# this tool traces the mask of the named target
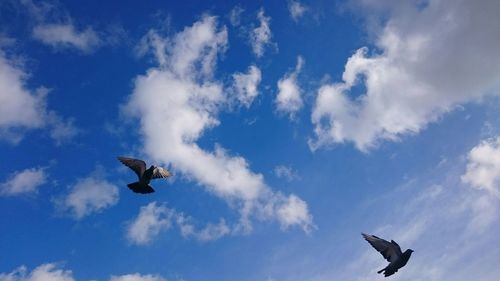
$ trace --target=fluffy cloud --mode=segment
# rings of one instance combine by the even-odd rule
[[[88,53],[94,50],[100,44],[100,40],[96,32],[92,28],[88,27],[84,30],[79,31],[70,23],[66,23],[62,24],[41,24],[34,27],[33,32],[33,37],[43,43],[55,48],[59,48],[63,49],[68,48],[75,48],[83,52]]]
[[[10,273],[0,273],[0,281],[74,281],[71,270],[58,269],[56,264],[49,263],[47,264],[43,264],[39,266],[32,271],[28,275],[28,269],[24,266],[20,267]]]
[[[177,227],[181,235],[185,238],[193,238],[200,241],[210,241],[215,240],[232,233],[231,227],[222,218],[217,224],[209,223],[201,228],[197,228],[193,223],[191,218],[173,209],[167,207],[166,204],[159,204],[156,202],[152,202],[141,208],[136,218],[130,222],[127,228],[127,238],[131,243],[139,245],[144,245],[153,241],[163,231],[167,231],[173,227]]]
[[[279,92],[278,93],[275,101],[278,111],[289,114],[289,118],[293,118],[295,113],[301,109],[303,105],[301,94],[301,90],[297,82],[297,77],[301,70],[304,63],[303,58],[299,56],[297,59],[297,64],[295,70],[291,73],[286,74],[279,80],[277,84]]]
[[[262,8],[258,13],[257,17],[259,21],[260,25],[252,30],[250,37],[250,41],[254,54],[258,57],[263,57],[266,45],[270,44],[270,41],[272,37],[270,26],[270,17],[266,17]]]
[[[309,214],[307,204],[302,200],[293,194],[287,198],[287,202],[277,209],[277,213],[282,227],[286,229],[294,225],[304,225],[303,230],[307,232],[311,231],[311,228],[316,228],[305,224],[305,222],[311,222],[313,217]]]
[[[233,74],[233,91],[234,89],[236,99],[247,108],[252,104],[253,100],[257,97],[259,93],[257,88],[261,80],[261,72],[259,68],[253,65],[248,68],[248,73],[237,73]]]
[[[92,176],[77,180],[74,185],[70,187],[70,193],[66,196],[55,201],[57,205],[60,209],[70,211],[73,217],[78,220],[93,213],[97,213],[116,204],[119,198],[119,191],[117,187],[105,180]]]
[[[4,139],[14,143],[19,142],[22,138],[25,131],[30,129],[47,128],[50,130],[50,136],[58,143],[69,140],[77,135],[79,131],[73,124],[73,120],[65,120],[56,113],[47,109],[46,102],[46,98],[48,90],[42,87],[35,91],[31,91],[25,87],[25,80],[28,75],[19,64],[7,58],[4,52],[0,49],[0,90],[0,130],[0,139]]]
[[[290,15],[294,21],[298,21],[304,14],[307,10],[307,9],[300,1],[290,0],[288,4],[288,8]]]
[[[23,194],[36,192],[38,187],[44,184],[47,180],[47,176],[44,168],[30,168],[20,171],[18,171],[11,175],[5,182],[0,184],[0,195],[9,196],[21,195]]]
[[[500,57],[498,53],[500,46],[500,39],[498,32],[500,25],[496,11],[500,9],[500,1],[483,1],[479,4],[466,1],[456,1],[452,3],[432,0],[423,5],[409,1],[397,1],[388,5],[379,5],[378,1],[359,1],[358,7],[368,10],[367,14],[384,15],[377,18],[370,18],[370,27],[377,26],[374,22],[381,21],[381,28],[370,28],[376,40],[375,44],[379,52],[369,52],[368,48],[360,48],[347,61],[341,82],[324,85],[319,89],[311,120],[315,126],[315,139],[310,141],[310,147],[314,149],[336,143],[353,142],[358,149],[366,151],[382,140],[396,140],[404,135],[418,132],[428,124],[463,103],[479,100],[488,95],[498,95],[500,87]],[[353,88],[362,89],[367,89],[359,96],[353,97]]]
[[[133,273],[135,274],[129,274],[118,276],[111,276],[110,281],[167,281],[162,276],[158,275],[153,275],[149,274],[145,275],[142,275],[138,273]]]
[[[26,266],[21,266],[9,273],[0,273],[0,281],[76,281],[71,270],[66,270],[58,268],[57,264],[53,263],[47,263],[39,266],[30,272],[28,270]],[[132,273],[134,274],[118,275],[112,275],[109,280],[112,281],[166,281],[166,279],[159,275],[146,274],[142,275],[138,273]]]
[[[262,175],[251,171],[248,163],[242,156],[232,156],[218,144],[212,152],[202,149],[196,143],[206,130],[218,125],[217,113],[222,106],[227,106],[230,100],[223,90],[223,85],[211,77],[214,71],[217,54],[227,49],[227,32],[225,28],[219,28],[215,17],[206,16],[170,39],[163,38],[154,31],[149,33],[150,47],[157,58],[159,66],[148,70],[146,74],[136,77],[134,91],[124,109],[126,113],[139,119],[144,140],[144,151],[151,159],[171,165],[180,172],[195,180],[208,191],[217,196],[231,202],[231,206],[239,209],[241,216],[240,229],[247,231],[251,228],[249,217],[253,214],[259,218],[284,220],[283,216],[277,216],[277,210],[281,209],[291,202],[287,196],[273,192],[265,183]],[[303,220],[297,220],[295,224],[308,229],[312,223],[310,215],[305,207]]]
[[[130,242],[136,244],[147,244],[160,233],[161,230],[169,229],[172,225],[172,220],[176,214],[163,205],[158,206],[156,202],[153,202],[145,206],[141,207],[139,214],[129,225],[127,229],[127,237]]]
[[[32,93],[24,87],[24,81],[27,76],[21,68],[12,61],[10,61],[6,58],[5,53],[0,50],[0,90],[0,122],[0,137],[7,138],[14,140],[19,138],[18,134],[14,130],[39,128],[44,126],[45,106],[45,91],[40,91]]]
[[[482,142],[471,150],[468,155],[468,162],[465,175],[464,173],[461,178],[463,182],[467,183],[476,188],[485,190],[498,197],[500,197],[500,137],[496,137]]]

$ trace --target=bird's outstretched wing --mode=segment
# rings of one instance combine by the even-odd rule
[[[161,167],[155,167],[155,169],[153,171],[152,179],[161,178],[167,178],[173,175],[167,170]]]
[[[402,255],[401,249],[400,248],[398,244],[392,240],[389,242],[374,235],[370,235],[368,234],[362,233],[363,238],[370,243],[370,245],[383,255],[383,256],[387,261],[391,262],[395,260],[400,256]]]
[[[128,167],[134,171],[137,175],[139,179],[141,178],[144,173],[146,169],[146,164],[144,161],[136,159],[125,157],[120,157],[122,156],[118,157],[117,157],[120,162]]]

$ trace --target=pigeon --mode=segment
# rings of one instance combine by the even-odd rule
[[[120,162],[128,167],[134,171],[137,175],[139,180],[136,182],[131,183],[126,186],[134,192],[144,194],[151,193],[155,191],[149,184],[151,179],[162,178],[167,178],[173,175],[168,170],[152,165],[146,170],[146,163],[142,160],[135,159],[126,157],[117,157]]]
[[[383,272],[385,277],[392,275],[396,272],[401,268],[406,265],[413,251],[412,249],[408,249],[404,252],[402,252],[400,246],[393,240],[389,242],[374,235],[370,235],[362,233],[363,238],[370,243],[371,246],[381,253],[386,260],[390,262],[386,267],[376,273],[380,273],[379,274]]]

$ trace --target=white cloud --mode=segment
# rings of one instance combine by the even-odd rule
[[[22,69],[13,62],[7,59],[4,52],[0,51],[0,137],[5,138],[12,136],[11,140],[14,141],[20,137],[17,131],[20,129],[31,129],[44,127],[45,105],[45,101],[46,91],[40,91],[36,93],[32,93],[24,87],[24,81],[27,75]]]
[[[241,216],[240,227],[241,231],[248,231],[251,226],[248,218],[253,214],[262,219],[273,219],[283,220],[284,216],[277,216],[277,211],[292,202],[286,196],[273,192],[265,183],[262,175],[251,171],[248,163],[242,156],[232,156],[218,144],[212,152],[201,149],[196,143],[206,130],[218,125],[217,114],[221,106],[227,106],[230,99],[223,90],[223,85],[211,77],[214,71],[217,54],[227,49],[227,32],[225,28],[218,28],[216,18],[207,16],[169,39],[163,38],[153,30],[150,34],[155,34],[156,41],[150,44],[159,62],[159,66],[148,70],[146,74],[136,77],[134,91],[124,109],[126,113],[140,119],[141,131],[144,136],[144,149],[146,154],[156,161],[171,165],[180,172],[195,180],[209,192],[230,202],[232,207],[239,209]],[[297,224],[305,228],[312,224],[311,220],[296,220]],[[155,42],[164,42],[156,45]]]
[[[291,167],[282,165],[279,165],[275,167],[273,171],[276,177],[280,178],[284,178],[289,181],[294,181],[292,180],[300,179],[300,177]]]
[[[252,30],[250,36],[250,40],[251,44],[254,54],[258,57],[263,57],[266,45],[270,44],[270,41],[272,37],[270,26],[270,17],[266,17],[262,8],[258,13],[257,17],[259,21],[260,25]]]
[[[294,225],[302,225],[304,232],[309,232],[316,227],[311,225],[312,217],[308,210],[307,204],[302,200],[293,194],[287,198],[287,202],[278,208],[277,213],[282,227],[286,229]]]
[[[32,271],[28,275],[28,271],[25,266],[21,266],[16,269],[10,273],[0,273],[0,281],[75,281],[75,279],[73,278],[71,270],[67,270],[59,269],[56,264],[52,263],[47,263],[39,266]]]
[[[141,207],[139,214],[129,225],[127,229],[127,237],[130,242],[135,244],[142,245],[149,243],[159,234],[161,230],[169,229],[172,225],[172,220],[175,213],[162,204],[158,206],[156,202],[152,202],[145,206]]]
[[[41,87],[34,91],[27,89],[25,85],[25,80],[29,76],[18,63],[7,58],[4,52],[0,49],[0,90],[0,130],[0,138],[15,143],[19,142],[22,138],[26,130],[33,129],[48,128],[50,131],[50,136],[58,143],[69,140],[77,135],[79,131],[73,124],[73,119],[65,120],[56,113],[47,109],[46,102],[46,97],[48,93],[48,89]]]
[[[166,281],[166,279],[159,275],[153,275],[149,274],[145,275],[142,275],[138,273],[133,273],[135,274],[128,274],[124,275],[116,276],[115,275],[111,276],[110,281]]]
[[[288,2],[288,7],[290,15],[294,21],[298,21],[304,14],[307,10],[307,6],[306,8],[300,1],[296,1],[292,0]]]
[[[303,58],[300,55],[297,59],[297,64],[295,70],[291,73],[286,74],[279,80],[277,84],[279,92],[278,93],[275,101],[279,112],[287,113],[292,120],[293,116],[302,108],[303,104],[301,93],[302,91],[297,82],[297,77],[300,72],[304,62]]]
[[[496,196],[500,197],[500,137],[496,137],[482,142],[471,150],[468,155],[468,161],[466,173],[461,178],[463,182],[467,183],[476,188],[485,190]]]
[[[231,233],[231,231],[230,227],[226,224],[225,220],[221,219],[218,224],[212,224],[210,223],[204,228],[196,235],[199,240],[203,241],[207,241],[216,240]]]
[[[233,74],[233,87],[237,100],[242,104],[248,108],[252,104],[253,100],[257,97],[259,93],[257,88],[261,80],[261,72],[259,68],[252,64],[248,69],[248,73],[237,73]]]
[[[55,144],[61,144],[70,140],[76,137],[81,131],[74,124],[74,119],[70,118],[70,119],[65,120],[53,111],[49,111],[47,115],[47,122],[50,126],[50,130],[49,134],[52,139],[57,143]]]
[[[45,168],[30,168],[24,170],[13,173],[6,181],[0,184],[0,195],[7,196],[13,196],[20,195],[28,193],[33,193],[37,192],[37,188],[44,184],[47,179],[47,175],[45,172]]]
[[[119,198],[119,192],[118,187],[107,181],[93,176],[88,177],[77,180],[75,184],[70,187],[70,193],[66,196],[55,201],[57,205],[60,209],[70,211],[73,217],[78,220],[93,213],[98,213],[116,204]]]
[[[50,46],[57,49],[75,48],[83,52],[88,53],[92,51],[101,44],[100,40],[96,32],[90,27],[88,27],[84,30],[79,31],[70,23],[65,23],[63,24],[41,24],[34,27],[33,32],[33,37]]]
[[[169,208],[164,204],[159,204],[156,202],[152,202],[147,205],[142,207],[137,217],[128,224],[127,231],[127,238],[132,244],[143,245],[151,243],[162,231],[166,231],[174,227],[178,228],[181,235],[185,238],[193,238],[200,241],[209,241],[216,240],[232,233],[233,231],[229,225],[227,225],[224,219],[220,219],[218,224],[208,223],[202,228],[198,228],[193,224],[192,219],[179,212],[174,209]]]
[[[235,26],[239,26],[241,22],[241,15],[244,11],[244,9],[239,6],[235,6],[230,12],[229,14],[229,18],[231,25]]]
[[[500,47],[500,37],[498,33],[500,25],[496,11],[500,9],[500,1],[484,1],[479,4],[466,1],[428,1],[424,6],[413,2],[398,1],[392,5],[379,5],[378,1],[361,1],[359,6],[367,10],[367,14],[384,15],[381,28],[371,28],[378,52],[369,52],[367,47],[359,49],[347,61],[341,82],[323,85],[319,90],[312,116],[316,138],[310,141],[311,148],[315,149],[337,143],[353,142],[358,149],[366,151],[382,140],[396,140],[404,135],[417,133],[429,123],[435,121],[445,113],[451,111],[460,104],[479,100],[488,95],[498,95],[500,87],[500,58],[497,54]],[[354,89],[363,89],[363,85],[366,91],[358,97],[353,97]]]

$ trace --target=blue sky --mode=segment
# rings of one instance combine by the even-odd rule
[[[167,1],[87,2],[9,0],[0,2],[0,224],[0,281],[91,280],[130,281],[260,280],[265,281],[312,280],[375,280],[384,278],[375,272],[385,266],[385,260],[361,238],[361,231],[398,241],[402,247],[416,250],[407,266],[390,278],[396,280],[495,280],[500,276],[498,243],[500,190],[500,22],[498,1],[312,1],[250,1],[243,3],[228,1]],[[170,179],[151,182],[157,192],[146,195],[133,194],[125,185],[135,180],[135,174],[116,160],[120,155],[143,159],[149,164],[163,165],[176,175]]]

